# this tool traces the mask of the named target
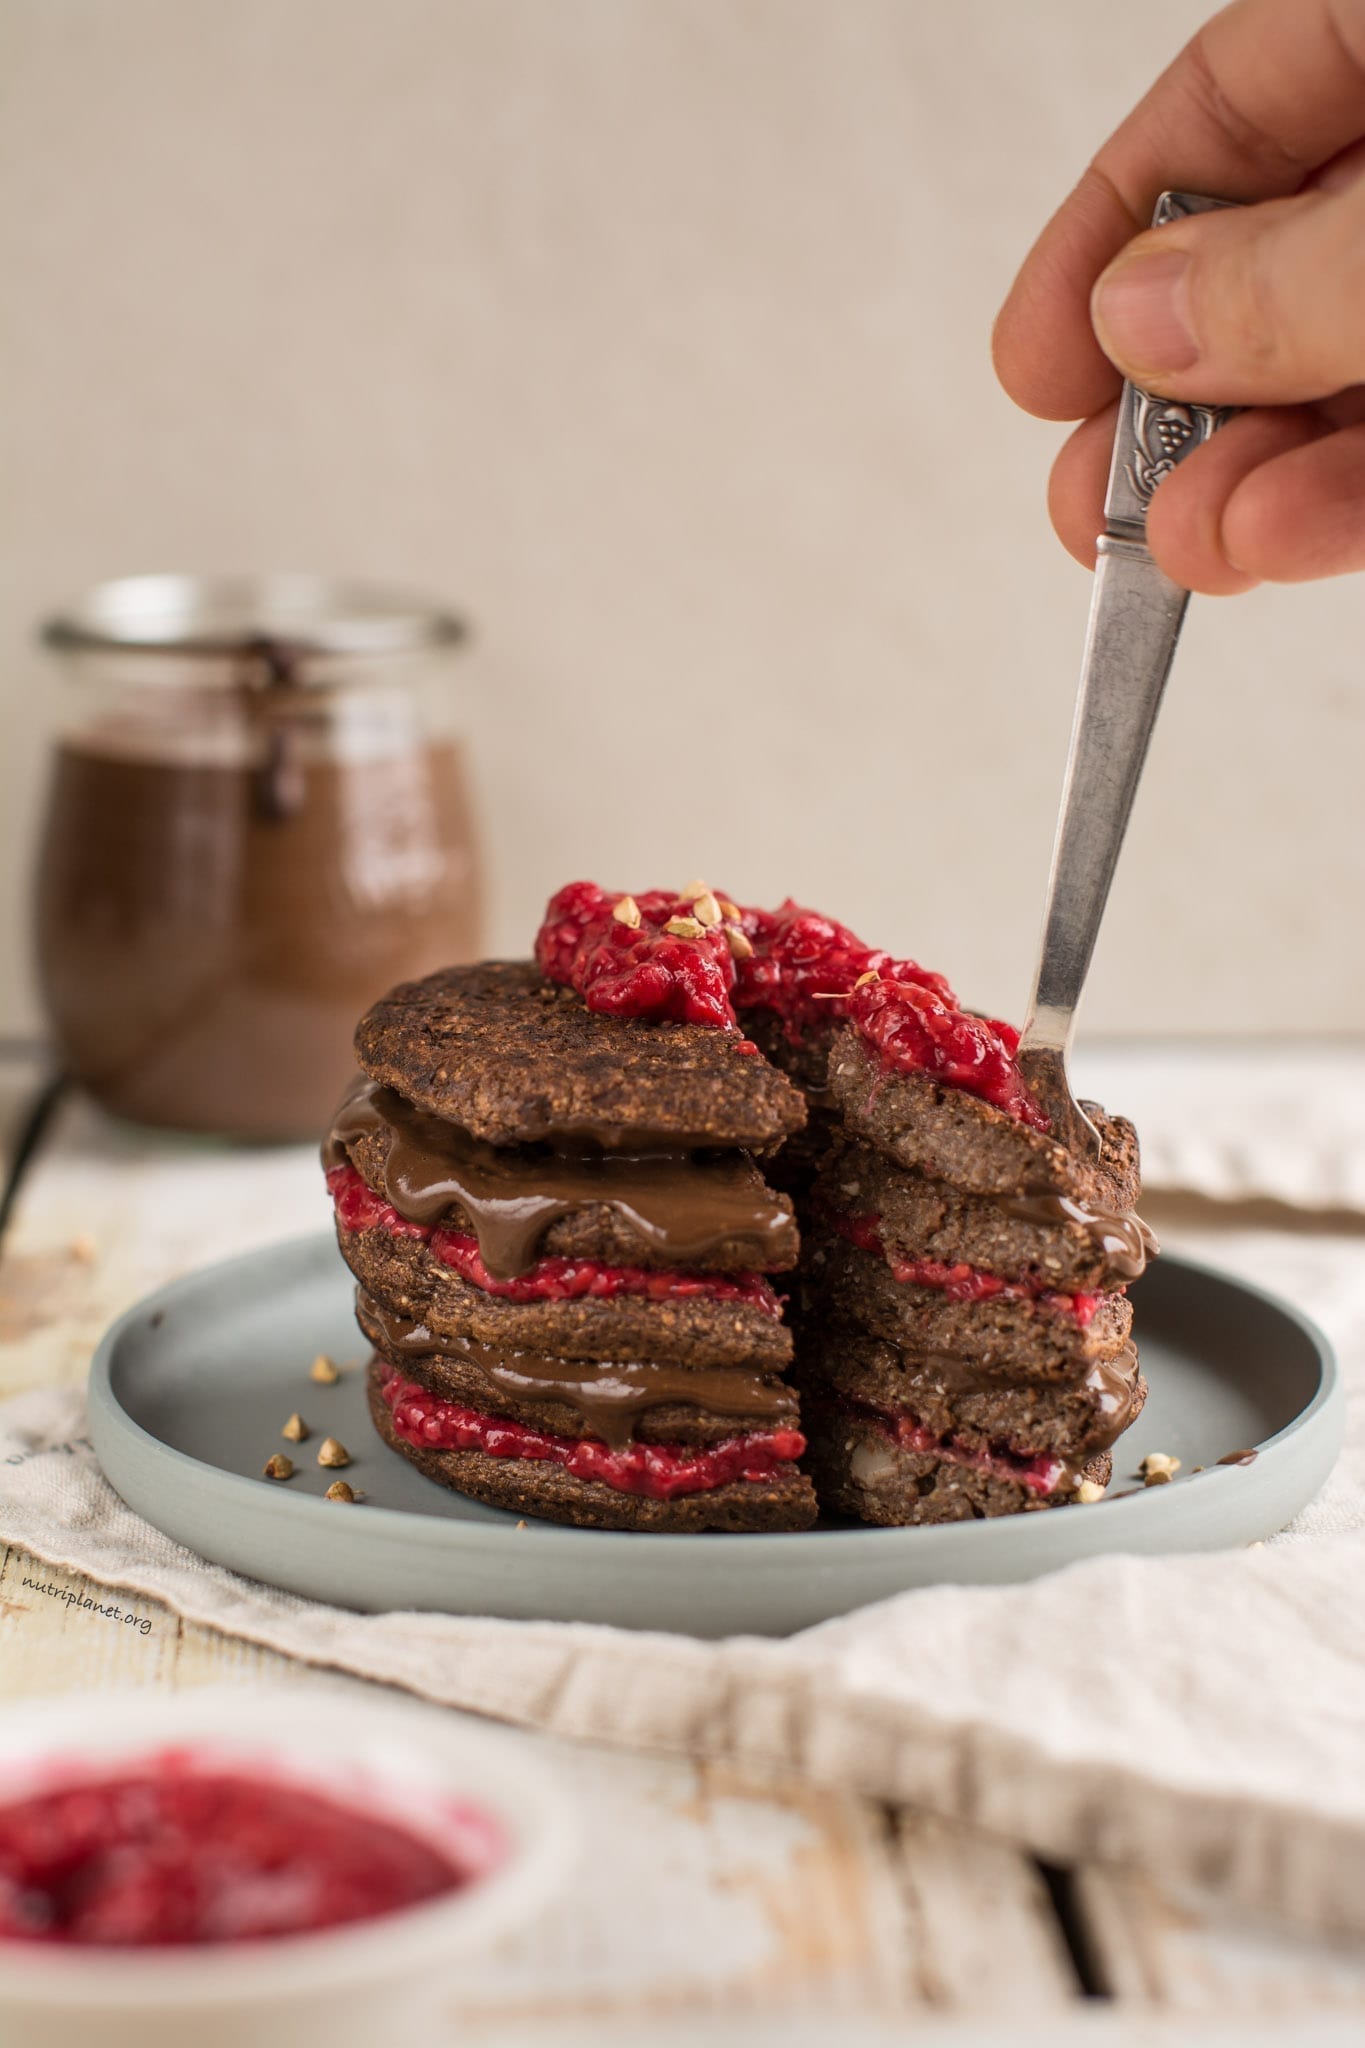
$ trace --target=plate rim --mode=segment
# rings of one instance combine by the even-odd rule
[[[894,1527],[873,1526],[770,1532],[676,1532],[589,1529],[534,1519],[503,1524],[366,1504],[365,1523],[378,1536],[400,1537],[417,1525],[429,1531],[450,1531],[461,1546],[496,1552],[511,1533],[518,1537],[516,1556],[527,1560],[549,1546],[557,1562],[566,1562],[566,1544],[587,1555],[627,1545],[631,1555],[685,1557],[701,1546],[712,1560],[725,1553],[751,1554],[756,1543],[774,1559],[794,1545],[813,1564],[812,1539],[821,1539],[823,1566],[859,1570],[871,1555],[884,1560],[893,1547],[911,1543],[927,1561],[935,1546],[957,1548],[967,1527],[987,1530],[1007,1521],[1021,1540],[1031,1523],[1052,1521],[1050,1516],[1009,1516],[962,1522]],[[215,1276],[269,1258],[302,1260],[336,1248],[333,1232],[324,1229],[276,1240],[200,1265],[142,1296],[109,1325],[93,1352],[86,1384],[91,1439],[104,1424],[125,1434],[142,1450],[173,1461],[183,1472],[207,1475],[209,1485],[242,1502],[260,1498],[260,1480],[210,1464],[155,1436],[131,1415],[115,1394],[111,1372],[120,1344],[133,1326]],[[1318,1363],[1318,1385],[1309,1401],[1286,1425],[1256,1445],[1259,1457],[1274,1456],[1330,1410],[1344,1408],[1344,1387],[1335,1349],[1316,1321],[1281,1295],[1207,1262],[1171,1252],[1161,1255],[1165,1267],[1236,1289],[1288,1319],[1309,1341]],[[1101,1503],[1123,1521],[1105,1524],[1119,1539],[1153,1496],[1169,1511],[1177,1499],[1164,1488],[1137,1488]],[[272,1513],[306,1517],[326,1508],[325,1500],[279,1490],[272,1494]],[[1187,1478],[1207,1478],[1220,1468],[1215,1466]]]

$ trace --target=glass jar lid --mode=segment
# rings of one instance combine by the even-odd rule
[[[125,577],[98,584],[43,624],[42,637],[47,645],[64,651],[159,652],[174,655],[231,656],[277,650],[286,658],[391,656],[451,645],[469,637],[463,619],[413,594],[351,579],[301,572],[282,572],[263,575],[207,576],[167,573]]]

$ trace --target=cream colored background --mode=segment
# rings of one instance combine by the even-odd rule
[[[88,578],[141,567],[309,565],[394,575],[465,603],[482,623],[490,660],[477,716],[500,948],[524,948],[548,888],[580,871],[629,887],[702,873],[755,900],[792,891],[946,970],[974,1000],[1017,1013],[1030,968],[1087,599],[1087,580],[1051,539],[1042,502],[1057,431],[1016,415],[991,379],[988,325],[1018,258],[1089,152],[1207,10],[1202,0],[1033,0],[190,0],[4,0],[0,10],[0,262],[4,307],[0,408],[6,747],[0,770],[2,1027],[32,1020],[25,968],[26,872],[50,708],[49,677],[26,649],[33,618]],[[1195,606],[1097,965],[1087,1020],[1094,1029],[1364,1027],[1361,586],[1355,581]]]

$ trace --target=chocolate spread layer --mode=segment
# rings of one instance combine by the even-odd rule
[[[386,1310],[363,1292],[358,1297],[357,1318],[364,1333],[382,1356],[406,1370],[439,1362],[459,1367],[459,1393],[486,1413],[517,1412],[526,1405],[552,1402],[570,1411],[577,1420],[576,1434],[598,1437],[615,1448],[631,1442],[641,1418],[650,1411],[680,1406],[768,1428],[795,1422],[797,1398],[781,1380],[744,1367],[712,1368],[646,1361],[600,1362],[549,1357],[432,1332],[426,1325]]]
[[[361,1076],[338,1110],[323,1155],[328,1168],[344,1162],[351,1146],[377,1138],[380,1189],[399,1215],[424,1227],[455,1219],[473,1229],[487,1270],[495,1280],[511,1279],[529,1270],[551,1225],[575,1211],[602,1206],[621,1216],[648,1248],[667,1264],[686,1265],[706,1260],[722,1245],[730,1247],[742,1266],[762,1270],[783,1265],[794,1238],[789,1203],[767,1188],[752,1161],[743,1153],[696,1158],[682,1153],[644,1154],[565,1152],[543,1147],[492,1147],[459,1127],[416,1108],[393,1090]]]

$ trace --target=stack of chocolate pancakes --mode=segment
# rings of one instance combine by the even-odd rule
[[[595,1012],[526,962],[454,968],[396,989],[363,1017],[355,1039],[362,1075],[340,1108],[324,1154],[342,1251],[359,1284],[357,1319],[372,1349],[370,1405],[380,1435],[427,1475],[476,1499],[523,1514],[605,1528],[769,1530],[807,1527],[817,1513],[787,1369],[793,1345],[771,1277],[794,1269],[799,1247],[791,1199],[770,1189],[757,1162],[806,1121],[801,1092],[737,1036],[683,1021],[640,1022]]]
[[[801,1203],[805,1228],[798,1355],[811,1468],[822,1503],[874,1523],[901,1524],[998,1515],[1094,1497],[1110,1477],[1112,1444],[1139,1414],[1146,1392],[1130,1333],[1133,1316],[1125,1285],[1141,1273],[1154,1242],[1134,1211],[1140,1181],[1133,1126],[1090,1106],[1103,1144],[1097,1160],[1081,1160],[1056,1143],[1037,1122],[927,1075],[888,1070],[847,1026],[830,1048],[827,1082],[836,1132]]]
[[[634,896],[581,881],[551,898],[531,962],[456,968],[394,990],[362,1019],[355,1042],[363,1074],[339,1113],[325,1156],[343,1253],[360,1283],[358,1319],[373,1348],[370,1401],[380,1434],[428,1475],[475,1498],[531,1515],[610,1528],[771,1530],[807,1527],[820,1505],[873,1523],[903,1524],[1006,1514],[1094,1498],[1110,1475],[1112,1446],[1144,1401],[1125,1289],[1155,1247],[1136,1213],[1139,1151],[1131,1124],[1089,1106],[1103,1141],[1097,1158],[1078,1159],[1056,1140],[1018,1065],[1016,1031],[963,1008],[945,979],[790,901],[775,911],[747,909],[702,884]],[[791,1276],[790,1321],[772,1277]]]

